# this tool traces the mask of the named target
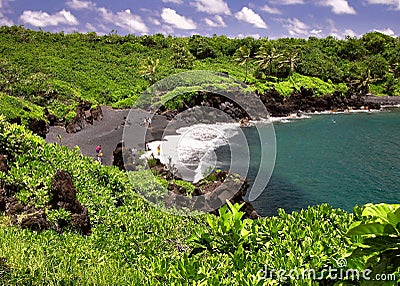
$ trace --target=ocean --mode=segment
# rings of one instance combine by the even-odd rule
[[[327,203],[335,207],[351,212],[355,205],[362,205],[368,203],[400,203],[400,108],[374,112],[365,112],[334,114],[313,114],[303,119],[281,119],[274,123],[276,142],[276,157],[271,155],[272,148],[268,149],[268,142],[261,147],[260,139],[271,135],[271,125],[257,124],[257,127],[248,127],[240,128],[238,124],[201,124],[177,130],[177,135],[167,136],[162,148],[165,159],[161,158],[164,163],[170,158],[175,166],[180,167],[182,178],[191,181],[197,181],[214,169],[233,170],[248,170],[244,174],[250,183],[249,192],[254,190],[258,197],[250,202],[261,216],[271,216],[277,214],[277,208],[283,208],[287,212],[297,211],[313,205]],[[276,159],[272,174],[268,168],[262,168],[257,180],[260,184],[253,185],[260,168],[261,149],[263,150],[264,162]],[[160,142],[154,142],[155,146]]]
[[[286,212],[296,211],[315,204],[327,203],[336,208],[352,211],[354,206],[369,203],[400,203],[400,109],[387,109],[381,112],[363,113],[312,115],[309,119],[294,120],[284,123],[275,123],[276,143],[277,154],[274,170],[267,186],[258,198],[252,203],[261,216],[268,216],[275,215],[278,208],[283,208]],[[256,176],[260,154],[260,148],[255,127],[243,128],[250,146],[251,162],[247,178],[251,184]]]

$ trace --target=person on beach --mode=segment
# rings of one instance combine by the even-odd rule
[[[145,151],[149,151],[150,150],[149,145],[147,142],[145,145]]]
[[[102,160],[103,154],[101,150],[101,148],[97,156],[97,161],[101,164],[102,164]]]
[[[136,157],[137,151],[133,146],[131,150],[132,152],[132,158],[134,159]]]
[[[161,148],[160,143],[157,147],[157,152],[158,156],[160,156],[161,150]]]
[[[148,128],[151,128],[152,127],[151,123],[152,125],[152,121],[151,117],[149,117],[147,118]]]
[[[101,151],[101,145],[98,145],[95,150],[96,150],[96,154],[99,154]]]

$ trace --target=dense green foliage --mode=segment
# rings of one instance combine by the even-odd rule
[[[350,256],[356,258],[360,257],[365,258],[363,262],[365,269],[371,269],[373,274],[397,274],[397,277],[400,277],[400,205],[377,204],[377,205],[369,204],[363,207],[361,215],[361,220],[353,223],[348,231],[347,235],[356,235],[364,237],[363,241],[358,244]]]
[[[255,90],[259,92],[274,88],[288,96],[292,89],[304,85],[314,89],[317,95],[329,93],[336,89],[345,91],[349,88],[355,92],[395,95],[400,94],[400,43],[398,39],[376,32],[368,33],[360,38],[349,37],[343,40],[338,40],[332,37],[321,39],[316,38],[302,39],[285,38],[274,40],[264,38],[256,40],[252,38],[232,39],[222,36],[205,37],[197,35],[186,38],[165,37],[160,34],[150,36],[120,35],[111,33],[104,36],[99,36],[92,32],[84,34],[76,33],[67,34],[28,30],[22,27],[0,27],[0,92],[25,100],[48,109],[59,118],[72,117],[79,100],[87,100],[95,104],[106,104],[115,107],[131,107],[137,97],[153,83],[170,75],[189,70],[209,70],[228,73],[239,80],[244,80]]]
[[[288,271],[314,269],[318,275],[348,253],[355,242],[352,263],[360,269],[371,267],[380,268],[383,261],[389,272],[398,273],[398,210],[390,209],[385,215],[366,213],[372,207],[366,207],[358,223],[352,226],[354,215],[324,204],[289,214],[279,209],[278,216],[254,220],[243,220],[239,205],[228,205],[219,210],[220,215],[176,216],[164,212],[143,200],[137,193],[160,195],[160,185],[165,186],[169,181],[151,176],[144,170],[127,174],[113,167],[101,166],[92,159],[82,156],[78,148],[72,150],[56,144],[48,144],[21,126],[10,124],[0,115],[0,154],[8,154],[10,170],[8,174],[0,171],[0,187],[15,185],[14,195],[21,203],[42,209],[54,224],[59,219],[68,219],[70,214],[62,209],[55,211],[49,208],[51,181],[57,170],[63,169],[70,173],[77,190],[78,200],[88,208],[93,234],[84,237],[70,229],[60,234],[54,231],[34,232],[11,226],[9,217],[0,216],[0,284],[23,285],[61,284],[92,285],[308,285],[335,283],[324,275],[322,282],[314,279],[282,281],[278,275],[270,272],[271,278],[264,279],[264,269]],[[249,89],[262,93],[273,87],[286,96],[302,86],[314,89],[316,95],[322,95],[336,90],[393,95],[400,94],[400,40],[375,32],[366,34],[360,38],[292,39],[230,39],[224,36],[177,38],[157,34],[152,36],[79,34],[37,32],[14,26],[0,28],[0,85],[1,113],[8,119],[20,116],[25,124],[29,117],[41,118],[45,108],[60,118],[71,119],[79,102],[84,99],[94,104],[108,104],[114,107],[131,107],[139,95],[153,83],[172,74],[192,69],[225,72],[249,84]],[[166,80],[165,88],[171,90],[160,100],[170,108],[177,108],[198,89],[208,89],[207,83],[201,83],[184,92]],[[191,193],[193,185],[176,179],[174,183]],[[214,88],[233,87],[234,82],[216,82]],[[352,237],[345,236],[349,226]],[[177,94],[176,101],[168,101]]]
[[[0,92],[1,112],[5,117],[10,119],[20,117],[22,122],[26,124],[29,118],[39,119],[43,117],[43,108],[40,107],[30,102],[20,98],[6,95]]]
[[[299,270],[313,268],[318,272],[334,263],[334,259],[344,257],[352,241],[345,234],[352,221],[352,215],[339,209],[333,209],[327,204],[288,214],[281,209],[278,216],[256,220],[241,220],[240,206],[236,205],[222,208],[219,217],[208,215],[182,217],[165,213],[146,202],[136,194],[135,190],[146,190],[150,192],[156,188],[157,183],[143,171],[136,172],[129,179],[127,174],[113,167],[101,166],[92,159],[82,156],[78,149],[71,150],[56,144],[48,144],[22,127],[10,124],[0,117],[0,151],[15,159],[9,161],[10,174],[0,172],[0,184],[17,184],[16,196],[21,202],[46,208],[49,197],[50,181],[57,170],[64,169],[71,174],[77,189],[77,196],[81,203],[88,207],[92,226],[92,235],[84,236],[68,230],[60,235],[54,231],[34,232],[9,225],[9,218],[2,216],[0,227],[0,277],[3,283],[14,285],[28,284],[129,285],[184,285],[196,283],[207,285],[283,285],[277,276],[265,280],[262,274],[264,267],[270,269]],[[299,285],[311,285],[311,280],[290,282]]]

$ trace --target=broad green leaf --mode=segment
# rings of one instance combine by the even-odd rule
[[[396,233],[397,232],[393,232],[394,228],[391,229],[386,227],[388,226],[380,223],[373,222],[375,223],[371,223],[361,224],[357,226],[353,227],[348,230],[347,235],[383,235]]]
[[[362,215],[363,217],[368,216],[379,218],[388,223],[389,223],[389,221],[387,217],[388,213],[393,212],[393,207],[392,209],[391,205],[385,204],[367,204],[364,209],[362,213]]]

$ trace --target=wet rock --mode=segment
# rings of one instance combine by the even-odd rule
[[[98,106],[92,110],[91,105],[89,102],[82,102],[84,103],[79,104],[76,110],[76,116],[68,123],[66,123],[65,128],[67,133],[75,133],[80,131],[85,128],[88,124],[93,124],[94,120],[98,120],[96,121],[102,120],[103,116],[101,106]]]
[[[55,126],[58,121],[58,119],[55,115],[51,114],[48,114],[46,117],[49,122],[50,127],[51,126]]]
[[[313,90],[302,87],[298,90],[294,90],[290,96],[286,98],[282,96],[275,90],[271,90],[259,95],[260,98],[266,107],[271,116],[278,117],[285,117],[298,112],[320,112],[329,110],[330,111],[342,111],[350,109],[360,109],[363,105],[370,109],[380,109],[379,105],[367,102],[361,97],[353,96],[349,93],[344,95],[341,91],[336,91],[331,94],[329,94],[322,96],[315,96]]]
[[[91,102],[87,101],[84,101],[79,104],[79,105],[84,111],[88,111],[90,110],[92,106]]]
[[[5,203],[5,213],[8,215],[12,216],[20,214],[24,211],[24,206],[18,202],[16,198],[12,196],[6,196]]]
[[[74,229],[78,230],[81,234],[87,235],[91,233],[91,225],[88,213],[88,209],[85,207],[83,207],[83,209],[82,213],[78,214],[75,213],[71,215],[71,221],[70,223]]]
[[[84,128],[86,127],[85,111],[84,111],[83,107],[79,106],[78,106],[75,117],[70,121],[72,122],[67,123],[65,127],[67,133],[74,133],[78,132]]]
[[[30,118],[28,121],[28,128],[34,133],[45,139],[47,134],[49,130],[49,126],[47,122],[41,119],[34,119]]]
[[[2,154],[0,154],[0,171],[5,172],[7,174],[10,168],[9,167],[7,163],[7,156]]]
[[[243,219],[249,218],[253,219],[260,218],[253,206],[249,202],[245,202],[243,198],[246,194],[249,185],[246,179],[236,175],[233,175],[225,171],[220,171],[209,174],[208,178],[214,178],[210,181],[204,181],[204,179],[193,185],[195,186],[194,190],[189,199],[187,190],[171,181],[168,183],[168,193],[164,198],[164,204],[167,208],[174,207],[178,209],[199,210],[209,212],[218,215],[219,213],[219,208],[226,204],[226,200],[228,200],[233,204],[244,204],[241,211],[245,212]],[[157,160],[157,165],[150,167],[156,174],[166,179],[172,179],[166,168]],[[231,190],[237,190],[233,194]]]
[[[0,189],[0,212],[5,212],[6,208],[6,205],[8,196],[6,195],[6,191],[4,189]]]
[[[36,211],[29,213],[25,213],[21,215],[19,224],[22,228],[26,228],[33,231],[40,231],[50,229],[51,225],[46,216],[43,210],[38,210],[40,211]]]
[[[124,142],[119,142],[113,152],[113,166],[115,166],[119,168],[121,170],[125,170],[125,162],[127,163],[131,163],[132,161],[130,157],[131,157],[131,153],[125,146]]]
[[[91,234],[91,228],[90,221],[87,208],[81,205],[76,196],[76,189],[69,173],[65,171],[61,170],[56,173],[53,179],[51,184],[52,194],[52,198],[50,204],[53,209],[58,209],[63,208],[71,213],[71,219],[70,224],[72,228],[85,235]]]
[[[22,123],[21,117],[18,116],[14,118],[7,120],[12,124],[16,124],[21,125]]]
[[[90,109],[90,113],[93,118],[93,120],[99,121],[103,119],[103,113],[100,105],[99,104],[96,108],[92,109]]]
[[[72,180],[71,176],[66,171],[60,170],[55,175],[51,183],[52,198],[50,202],[51,208],[57,209],[62,208],[73,213],[82,213],[83,208],[79,201],[77,200],[76,195],[76,189]]]

